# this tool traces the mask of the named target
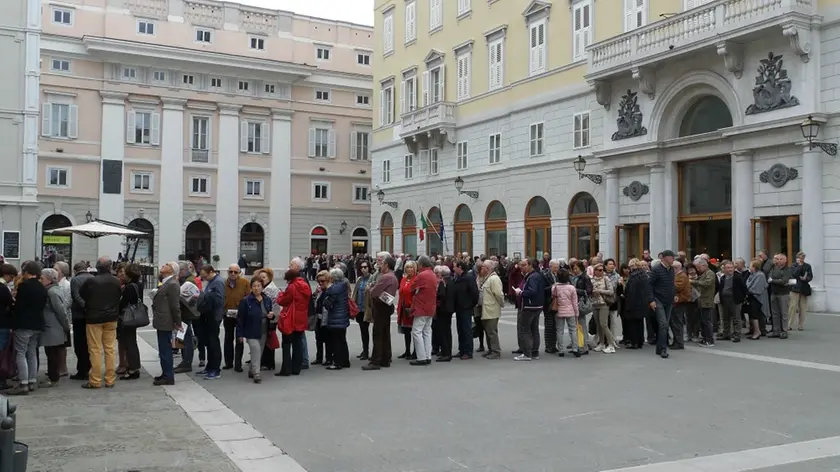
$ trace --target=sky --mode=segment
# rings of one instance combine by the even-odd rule
[[[300,14],[373,26],[373,16],[374,0],[236,0],[244,4],[273,9],[292,11]]]

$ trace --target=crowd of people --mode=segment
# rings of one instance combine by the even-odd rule
[[[490,360],[503,358],[498,326],[504,306],[516,308],[517,340],[514,361],[539,360],[541,343],[545,354],[580,357],[594,351],[612,355],[620,347],[639,349],[650,343],[659,357],[666,358],[690,341],[709,348],[719,341],[757,340],[762,337],[786,339],[791,329],[803,330],[813,270],[800,252],[791,266],[785,255],[760,253],[748,264],[742,259],[718,261],[703,253],[690,260],[667,249],[653,259],[648,252],[621,264],[600,254],[590,259],[520,259],[462,255],[443,257],[377,254],[375,259],[363,256],[293,258],[278,285],[273,269],[258,269],[248,280],[237,263],[229,266],[225,276],[209,263],[197,268],[189,261],[169,262],[160,266],[158,286],[148,294],[152,302],[143,325],[144,291],[139,265],[99,258],[93,271],[82,261],[71,268],[61,260],[50,269],[35,261],[24,262],[20,270],[9,264],[0,265],[0,352],[14,354],[17,376],[0,371],[0,389],[11,395],[26,395],[41,387],[52,387],[63,377],[82,381],[83,389],[112,388],[118,380],[138,380],[141,368],[136,329],[150,323],[156,332],[161,371],[154,385],[173,385],[176,373],[192,372],[197,351],[199,374],[210,380],[219,378],[225,369],[240,373],[247,364],[249,380],[261,384],[263,372],[276,370],[276,351],[281,350],[280,377],[295,376],[317,364],[335,372],[352,366],[346,332],[353,320],[360,326],[362,351],[356,357],[367,372],[392,366],[391,324],[394,314],[405,352],[398,356],[412,366],[471,359],[477,353]],[[68,373],[66,349],[73,346],[77,360],[75,374]],[[47,358],[46,379],[38,380],[41,347]],[[310,359],[306,331],[314,332],[316,354]],[[242,364],[246,345],[250,360]],[[453,341],[453,316],[458,344]]]

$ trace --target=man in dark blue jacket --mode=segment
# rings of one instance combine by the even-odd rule
[[[528,361],[539,358],[540,339],[539,326],[539,317],[544,307],[546,282],[539,269],[537,259],[524,259],[519,264],[523,277],[523,288],[516,287],[515,290],[518,297],[518,303],[519,311],[517,321],[518,338],[521,354],[515,357],[515,361]]]
[[[674,261],[675,255],[671,250],[666,250],[661,253],[660,263],[652,265],[650,272],[649,281],[654,299],[650,304],[650,308],[655,312],[657,328],[656,343],[656,353],[664,359],[669,357],[667,350],[671,312],[674,304],[676,292],[675,283],[675,274],[672,265]]]
[[[200,275],[206,285],[200,296],[198,303],[198,309],[200,316],[198,321],[201,325],[201,329],[196,331],[202,343],[207,349],[207,363],[204,371],[198,372],[199,375],[206,375],[206,379],[212,380],[218,378],[221,373],[222,352],[220,338],[220,325],[225,315],[224,305],[225,289],[223,280],[212,265],[208,264],[200,268]]]

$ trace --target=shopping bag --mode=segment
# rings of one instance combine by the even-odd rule
[[[582,349],[586,342],[584,332],[580,322],[578,322],[577,327],[577,332],[578,342],[577,344],[580,349]]]
[[[276,330],[272,330],[267,334],[266,343],[266,348],[268,349],[275,350],[280,348],[280,343],[277,334]]]

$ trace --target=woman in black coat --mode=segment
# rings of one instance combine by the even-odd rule
[[[624,309],[624,335],[627,340],[627,349],[641,349],[644,344],[644,323],[650,309],[649,304],[653,299],[652,290],[647,275],[644,270],[637,265],[638,260],[634,259],[630,261],[630,274],[624,286],[622,297],[622,302]]]
[[[119,313],[121,314],[128,307],[143,301],[143,287],[140,281],[141,277],[140,267],[136,264],[126,264],[118,270],[118,277],[123,284],[122,293],[119,304]],[[137,341],[137,327],[131,328],[118,325],[117,335],[120,349],[125,351],[127,368],[125,372],[120,376],[120,380],[130,380],[139,379],[140,375],[140,356]]]

